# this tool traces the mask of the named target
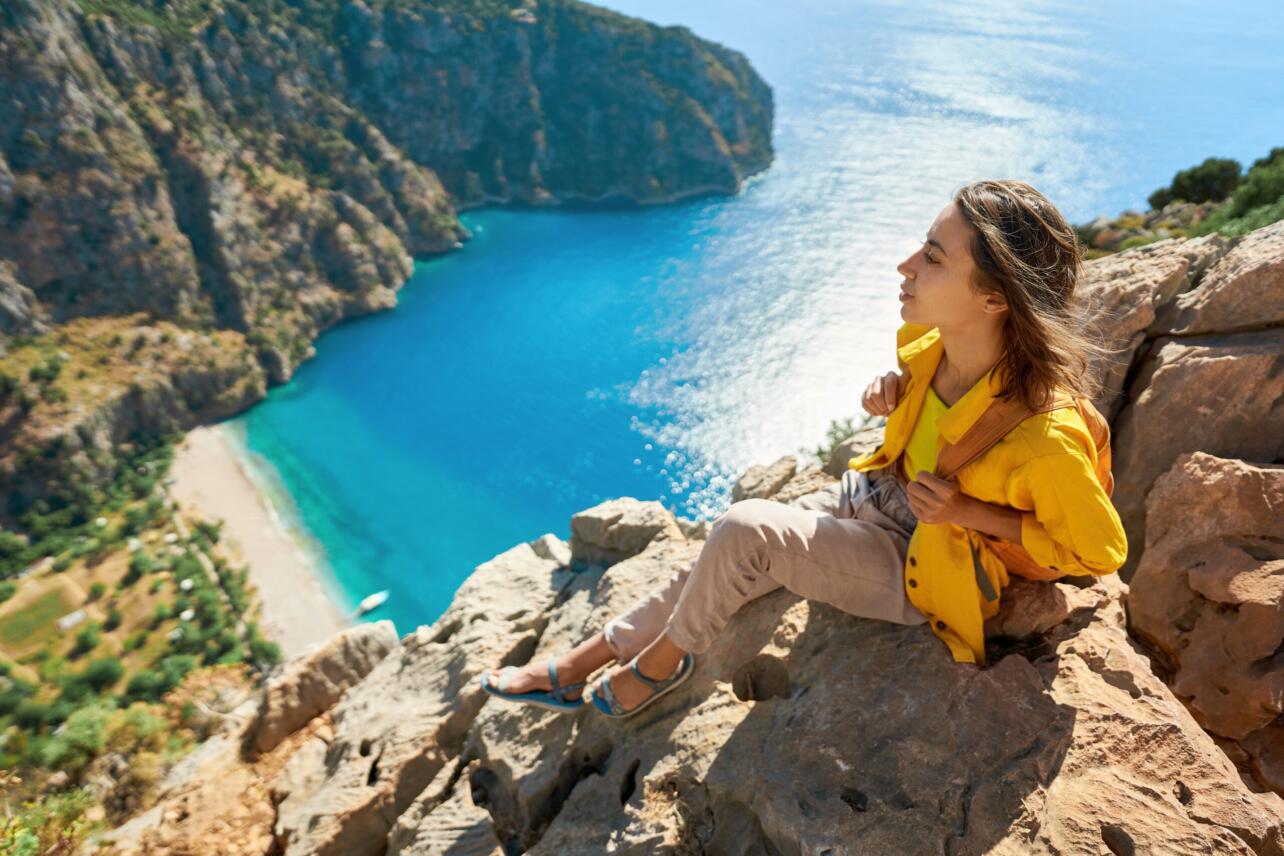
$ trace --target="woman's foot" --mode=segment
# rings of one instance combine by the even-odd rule
[[[627,662],[611,670],[590,685],[587,689],[591,691],[608,681],[617,701],[626,711],[635,708],[653,694],[655,690],[638,680]],[[655,665],[647,662],[639,656],[638,667],[644,676],[659,681],[671,677],[682,665],[681,660],[662,674],[655,674]]]
[[[517,694],[538,690],[551,691],[552,687],[547,667],[548,657],[540,657],[521,667],[514,667],[505,692]],[[564,687],[582,681],[588,674],[576,672],[563,656],[556,659],[556,668],[559,684]],[[504,667],[496,667],[491,670],[487,683],[492,687],[498,688],[499,677]],[[569,701],[579,700],[585,688],[578,688],[567,692],[562,696]]]

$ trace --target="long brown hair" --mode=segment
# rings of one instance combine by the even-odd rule
[[[1078,288],[1082,274],[1082,249],[1076,233],[1056,207],[1032,185],[1019,180],[985,180],[970,183],[957,190],[952,198],[974,230],[970,248],[977,270],[971,285],[979,291],[1002,294],[1008,305],[1003,331],[1005,349],[997,370],[1003,381],[1000,397],[1010,400],[1017,396],[1033,410],[1057,388],[1095,400],[1102,392],[1102,372],[1112,351],[1092,334],[1091,309],[1081,298]]]

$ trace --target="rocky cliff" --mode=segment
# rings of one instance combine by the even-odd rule
[[[494,700],[477,685],[483,668],[542,659],[576,644],[699,555],[708,526],[674,518],[658,503],[617,498],[573,516],[569,543],[549,534],[506,551],[475,569],[439,620],[396,639],[390,628],[359,627],[281,668],[223,736],[194,758],[155,807],[112,835],[120,852],[195,854],[216,835],[222,852],[314,854],[883,853],[911,854],[1284,853],[1284,800],[1280,796],[1281,568],[1284,562],[1280,440],[1284,431],[1284,223],[1237,239],[1168,240],[1091,263],[1087,289],[1100,306],[1102,329],[1119,350],[1110,389],[1100,405],[1115,424],[1117,499],[1134,542],[1133,573],[1048,583],[1014,581],[987,627],[990,666],[977,671],[959,667],[928,629],[860,619],[780,589],[747,605],[697,664],[692,680],[635,719],[609,720],[592,709],[558,713]],[[791,502],[832,482],[855,450],[878,439],[873,429],[842,445],[827,466],[798,468],[792,457],[746,472],[734,494]]]
[[[455,212],[478,204],[650,204],[702,193],[731,193],[771,162],[772,93],[740,54],[677,27],[659,27],[574,0],[414,0],[403,2],[348,0],[177,0],[13,0],[0,5],[0,346],[29,352],[0,363],[0,472],[20,506],[66,489],[70,469],[91,480],[101,475],[113,443],[160,429],[175,416],[180,427],[227,415],[262,396],[264,385],[287,380],[321,331],[344,318],[393,306],[415,256],[446,251],[467,237]],[[171,393],[127,372],[101,377],[89,403],[74,386],[64,400],[23,388],[28,370],[63,324],[84,317],[117,318],[118,334],[130,340],[161,320],[203,334],[228,331],[227,347],[253,358],[245,373],[204,372],[198,380],[214,408],[168,404]],[[163,347],[155,362],[174,363],[183,355]],[[74,361],[63,377],[94,368]]]

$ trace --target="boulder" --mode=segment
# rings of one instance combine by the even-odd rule
[[[1260,331],[1175,338],[1160,336],[1132,382],[1130,401],[1113,427],[1114,502],[1128,535],[1129,557],[1119,574],[1129,581],[1144,551],[1146,522],[1145,499],[1157,477],[1171,468],[1179,455],[1197,450],[1218,456],[1261,461],[1284,460],[1284,326]]]
[[[732,502],[750,498],[765,498],[773,496],[787,483],[792,479],[797,469],[798,459],[792,455],[785,455],[768,466],[756,465],[750,466],[733,485],[731,497]]]
[[[1103,393],[1094,403],[1107,418],[1113,420],[1126,402],[1122,397],[1127,374],[1147,336],[1156,333],[1153,329],[1159,311],[1179,295],[1193,288],[1207,269],[1226,252],[1230,242],[1220,235],[1195,239],[1168,239],[1085,263],[1081,291],[1093,331],[1114,354],[1103,367]]]
[[[863,427],[850,437],[844,440],[835,447],[824,468],[827,473],[836,478],[841,478],[843,471],[847,469],[850,459],[878,448],[881,444],[886,420],[882,417],[877,417],[869,424]]]
[[[597,505],[574,514],[571,519],[570,551],[573,561],[589,564],[611,564],[637,554],[652,540],[682,540],[686,537],[673,514],[658,501],[641,501],[631,497],[621,497],[602,502]]]
[[[256,721],[246,732],[246,749],[255,752],[268,752],[287,736],[335,704],[346,690],[366,676],[376,664],[399,644],[394,624],[389,620],[359,623],[310,648],[278,667],[265,683],[264,692]]]
[[[275,825],[277,842],[287,853],[342,854],[379,851],[394,822],[457,753],[475,716],[489,697],[477,679],[484,668],[527,661],[549,620],[549,613],[576,574],[551,555],[547,536],[536,542],[519,544],[477,567],[459,588],[451,604],[437,621],[410,634],[356,686],[349,689],[332,711],[334,732],[317,775],[293,768],[292,778],[307,785],[282,796]]]
[[[429,830],[427,840],[446,850],[440,829],[458,828],[472,840],[480,831],[456,819],[469,802],[490,812],[496,839],[512,852],[543,854],[692,852],[1055,853],[1075,852],[1284,853],[1284,800],[1246,787],[1233,764],[1156,676],[1125,632],[1124,583],[1113,575],[1077,585],[1032,583],[1015,586],[994,628],[1038,637],[1044,653],[1003,657],[981,671],[955,664],[929,630],[857,618],[780,589],[748,604],[701,658],[691,681],[634,719],[609,720],[590,710],[562,714],[490,700],[480,709],[462,748],[454,791],[434,797],[447,816],[438,823],[426,804],[414,822]],[[553,610],[534,657],[570,648],[690,556],[679,544],[656,543],[629,560],[578,579],[568,598]],[[402,816],[397,841],[412,841],[411,816]]]
[[[1160,314],[1157,325],[1168,333],[1186,335],[1253,329],[1284,323],[1284,220],[1247,234],[1209,270],[1197,287],[1178,295]]]
[[[1251,757],[1263,752],[1264,782],[1284,790],[1278,771],[1279,726],[1275,722],[1284,710],[1284,517],[1284,465],[1262,465],[1195,452],[1180,456],[1168,471],[1156,479],[1146,500],[1146,547],[1128,597],[1129,626],[1135,635],[1154,649],[1174,691],[1204,729],[1243,745]]]

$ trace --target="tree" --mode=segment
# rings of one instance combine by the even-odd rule
[[[100,632],[102,627],[96,622],[90,622],[76,634],[74,646],[70,656],[74,658],[84,654],[91,650],[99,644],[101,637]]]
[[[1152,209],[1161,209],[1171,201],[1180,200],[1196,203],[1210,201],[1219,202],[1230,196],[1239,184],[1242,166],[1234,159],[1208,157],[1200,164],[1178,172],[1169,187],[1156,190],[1147,200]]]

